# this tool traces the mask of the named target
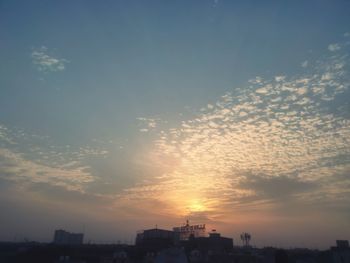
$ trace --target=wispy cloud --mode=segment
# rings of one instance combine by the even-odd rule
[[[305,68],[308,66],[308,62],[306,59],[305,61],[301,63],[301,65],[304,69]]]
[[[31,54],[32,61],[39,71],[46,72],[54,72],[61,71],[65,70],[65,65],[70,62],[67,59],[55,57],[51,55],[49,55],[49,51],[47,47],[43,46],[41,47],[33,50]]]
[[[50,143],[45,136],[41,136],[30,134],[18,129],[10,129],[3,125],[0,125],[0,177],[3,179],[13,181],[19,184],[33,184],[44,183],[48,185],[60,187],[70,191],[74,191],[85,192],[87,185],[93,182],[97,179],[91,172],[91,166],[85,160],[92,156],[104,156],[109,153],[103,149],[98,149],[90,147],[81,147],[77,148],[66,145],[59,147]]]
[[[341,47],[338,43],[335,43],[331,44],[328,46],[328,50],[333,52],[336,51],[337,51],[341,49]]]
[[[24,158],[22,154],[13,152],[13,151],[6,149],[0,149],[0,157],[2,178],[20,183],[22,182],[33,183],[45,183],[50,185],[62,187],[70,191],[75,191],[84,192],[84,185],[95,180],[89,172],[89,167],[70,167],[78,165],[76,163],[72,163],[58,167],[54,167],[47,165],[40,164]]]
[[[148,132],[154,130],[158,127],[160,123],[164,123],[166,121],[163,121],[159,118],[154,118],[138,117],[137,119],[139,122],[140,129],[138,130],[141,132]]]

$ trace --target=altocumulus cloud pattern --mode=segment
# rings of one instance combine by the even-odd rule
[[[166,130],[158,130],[158,137],[155,141],[151,159],[156,167],[162,167],[166,172],[159,176],[155,176],[147,182],[126,190],[123,198],[127,200],[139,200],[152,199],[163,204],[165,213],[205,213],[210,217],[218,216],[241,206],[267,208],[292,196],[294,200],[306,203],[335,201],[344,207],[349,197],[349,179],[346,175],[350,170],[350,113],[349,102],[343,99],[349,95],[349,60],[348,53],[349,43],[336,43],[329,45],[326,56],[317,61],[303,61],[302,66],[303,73],[296,76],[277,76],[272,79],[255,78],[248,81],[248,86],[223,95],[216,103],[207,105],[195,119],[184,120],[180,126]]]
[[[49,51],[47,47],[43,46],[42,47],[34,49],[31,54],[32,62],[37,68],[37,70],[44,72],[52,72],[61,71],[65,70],[65,65],[70,62],[69,61],[63,58],[58,58],[48,54]]]

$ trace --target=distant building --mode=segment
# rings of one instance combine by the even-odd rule
[[[333,263],[350,263],[350,252],[349,241],[347,240],[337,240],[336,242],[337,246],[335,247],[331,247],[331,250]]]
[[[210,252],[215,254],[219,254],[228,252],[232,250],[233,248],[233,240],[232,238],[222,237],[219,232],[218,234],[215,230],[213,232],[209,234],[209,237],[198,237],[190,236],[190,237],[188,241],[182,241],[182,244],[190,249],[196,249],[204,253],[211,251]]]
[[[79,245],[83,244],[83,238],[84,234],[82,233],[71,233],[61,229],[59,230],[55,230],[53,243],[59,245]]]
[[[203,259],[208,256],[228,255],[233,250],[233,239],[231,238],[223,237],[214,230],[209,235],[205,235],[205,225],[197,225],[191,226],[188,222],[182,227],[173,227],[174,231],[155,228],[141,231],[137,233],[135,242],[136,246],[136,250],[138,254],[151,260],[155,260],[156,256],[161,250],[165,253],[162,257],[158,257],[159,261],[163,257],[170,257],[174,253],[174,259],[176,253],[173,251],[179,251],[169,248],[179,247],[183,247],[188,255],[190,253],[193,260],[199,259]],[[216,262],[225,262],[220,259]]]
[[[178,227],[174,227],[173,230],[177,235],[180,241],[187,240],[191,237],[189,236],[200,237],[205,237],[206,235],[206,228],[205,224],[195,225],[191,225],[189,224],[189,220],[188,220],[185,222],[187,223],[182,226]]]
[[[338,248],[349,248],[349,241],[347,240],[336,240],[337,249]]]
[[[155,252],[173,246],[175,241],[175,235],[173,231],[166,230],[162,229],[155,228],[153,229],[143,230],[138,232],[136,238],[136,242],[135,240],[136,247],[145,252]]]
[[[153,239],[158,239],[173,240],[174,238],[174,232],[169,230],[165,230],[156,228],[155,229],[143,230],[138,232],[136,238],[136,244],[142,243]]]

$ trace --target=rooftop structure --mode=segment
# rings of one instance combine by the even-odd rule
[[[205,224],[191,225],[189,224],[189,220],[186,220],[186,224],[185,224],[182,226],[178,227],[174,227],[173,230],[178,236],[180,241],[187,240],[191,237],[189,236],[198,237],[205,237],[206,235],[206,228]]]

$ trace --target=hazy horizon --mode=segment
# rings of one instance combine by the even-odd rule
[[[223,235],[234,238],[235,245],[240,244],[239,233],[246,232],[252,233],[252,244],[258,246],[329,248],[338,239],[350,240],[350,1],[344,1],[230,1],[226,0],[148,1],[4,1],[0,4],[0,241],[24,240],[51,241],[55,228],[85,233],[85,242],[90,240],[97,243],[134,241],[137,230],[156,227],[168,229],[183,224],[187,218],[194,223],[207,224],[207,230],[215,229]]]

